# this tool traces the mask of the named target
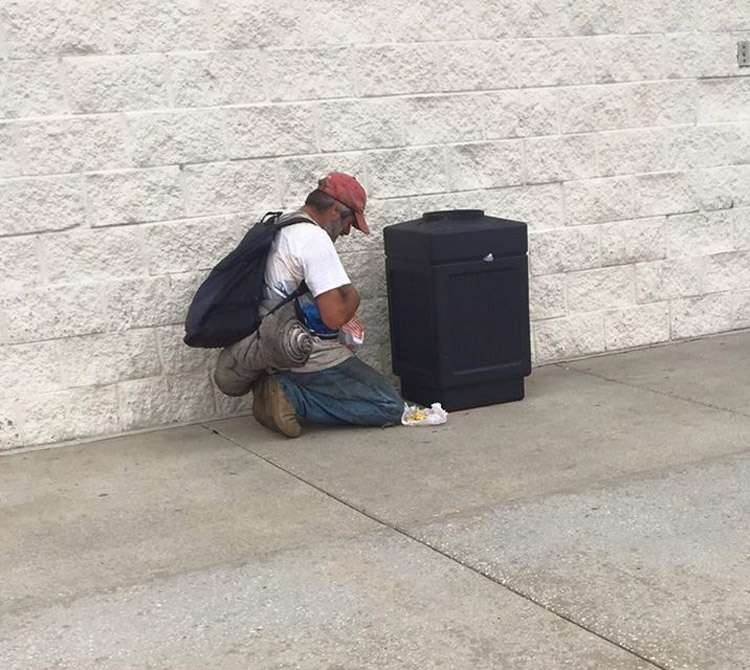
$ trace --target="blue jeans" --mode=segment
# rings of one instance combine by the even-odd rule
[[[280,371],[275,373],[286,396],[294,408],[299,419],[309,423],[349,425],[382,426],[399,423],[403,410],[403,401],[397,391],[384,376],[354,356],[338,365],[318,372],[301,373],[289,371]]]

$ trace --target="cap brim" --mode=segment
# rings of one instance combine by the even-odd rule
[[[369,235],[370,231],[368,226],[365,220],[363,213],[355,211],[355,226],[362,232],[367,235]]]

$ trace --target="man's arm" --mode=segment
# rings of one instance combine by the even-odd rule
[[[348,284],[343,286],[327,291],[317,296],[316,300],[322,320],[328,328],[335,330],[341,327],[353,318],[360,304],[360,297],[358,292],[352,284]]]

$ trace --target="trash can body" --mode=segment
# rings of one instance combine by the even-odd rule
[[[384,231],[393,372],[400,377],[404,399],[424,405],[439,401],[448,411],[523,399],[525,378],[531,372],[528,296],[527,228],[525,223],[485,216],[481,209],[426,213],[422,219],[389,226]]]

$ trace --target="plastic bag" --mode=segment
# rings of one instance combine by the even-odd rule
[[[409,426],[432,425],[438,425],[446,423],[448,418],[448,413],[442,407],[440,403],[433,403],[430,408],[421,408],[416,405],[411,406],[405,403],[401,421],[403,425]]]

